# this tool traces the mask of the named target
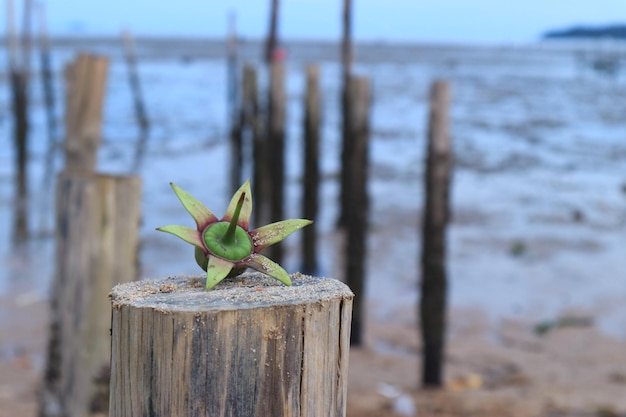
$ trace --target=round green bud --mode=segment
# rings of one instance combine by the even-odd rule
[[[219,257],[233,261],[239,261],[249,256],[253,251],[253,243],[247,232],[239,226],[236,226],[233,239],[225,243],[224,238],[229,227],[229,222],[217,222],[207,227],[203,234],[204,243],[210,252]]]

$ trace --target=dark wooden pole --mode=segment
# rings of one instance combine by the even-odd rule
[[[230,170],[230,183],[231,193],[234,193],[241,185],[243,181],[244,158],[243,153],[243,135],[245,111],[240,99],[238,69],[238,46],[236,28],[236,16],[234,12],[229,13],[229,30],[227,44],[227,113],[229,130],[231,159]]]
[[[51,211],[49,207],[52,197],[52,185],[54,174],[55,158],[58,148],[58,129],[55,111],[55,99],[50,54],[50,47],[46,21],[45,8],[42,2],[37,4],[39,32],[38,43],[40,54],[40,74],[42,82],[43,92],[42,90],[45,105],[48,140],[43,173],[41,182],[40,201],[40,224],[39,228],[41,233],[45,233],[48,228],[48,215]]]
[[[349,195],[346,229],[346,283],[353,291],[355,295],[351,339],[352,346],[359,346],[363,344],[364,340],[365,299],[366,259],[368,228],[368,216],[369,200],[367,190],[369,142],[369,114],[371,103],[371,97],[368,79],[357,77],[351,79],[350,96],[352,113],[350,117],[352,124],[350,131],[353,144],[350,163],[351,169],[350,177],[351,191]]]
[[[139,133],[133,165],[133,171],[137,171],[140,169],[144,156],[150,129],[150,125],[140,81],[139,74],[137,67],[137,58],[135,41],[130,31],[126,30],[122,32],[122,41],[124,46],[125,56],[129,86],[132,93],[136,120],[139,126]]]
[[[15,214],[13,224],[13,243],[22,244],[28,237],[28,180],[27,175],[29,123],[28,112],[28,84],[30,69],[31,36],[30,32],[31,12],[31,0],[25,0],[22,33],[19,41],[15,27],[13,1],[7,0],[7,48],[9,52],[9,75],[12,91],[13,127],[13,140],[15,152],[14,172],[15,184]]]
[[[321,106],[319,86],[319,66],[309,65],[306,71],[306,86],[304,128],[304,143],[303,162],[304,168],[303,185],[304,189],[302,207],[303,219],[317,220],[319,201],[319,166],[320,153],[319,146],[320,140]],[[317,233],[316,222],[302,231],[302,272],[312,274],[317,273],[318,266],[317,253]]]
[[[449,216],[449,192],[451,180],[452,158],[451,141],[449,131],[449,122],[450,88],[446,81],[437,81],[432,84],[430,94],[430,112],[428,126],[425,181],[425,198],[422,227],[421,280],[421,295],[419,307],[421,322],[421,332],[423,340],[423,365],[422,382],[425,387],[442,387],[443,367],[445,349],[447,281],[445,264],[446,256],[446,229]]]
[[[265,49],[264,54],[265,62],[269,65],[273,60],[274,52],[277,46],[278,42],[278,32],[277,28],[278,24],[279,0],[271,0],[270,13],[270,20],[268,34],[266,41]]]
[[[50,45],[46,21],[45,7],[43,3],[38,3],[38,13],[39,35],[38,39],[40,54],[40,73],[42,81],[44,102],[46,111],[46,119],[48,134],[48,149],[46,155],[46,169],[44,170],[46,177],[52,177],[54,166],[54,151],[56,147],[58,127],[55,112],[55,98],[50,53]]]
[[[136,47],[134,39],[130,31],[123,31],[122,36],[124,47],[129,85],[132,93],[136,119],[140,127],[142,134],[149,132],[149,121],[147,115],[145,103],[143,97],[139,75],[137,68],[137,64]]]
[[[266,164],[266,135],[259,109],[258,94],[258,79],[256,69],[249,65],[245,65],[243,72],[243,90],[242,103],[244,135],[248,137],[252,148],[253,194],[255,199],[253,220],[256,226],[264,225],[270,223],[269,197],[271,181],[270,174]]]
[[[336,223],[340,227],[345,227],[347,222],[347,215],[349,203],[349,195],[351,187],[350,181],[352,146],[352,137],[350,133],[350,127],[352,124],[350,117],[353,112],[349,107],[351,104],[350,81],[352,74],[353,51],[352,40],[352,0],[344,0],[342,17],[343,29],[341,48],[342,72],[341,109],[342,109],[341,128],[342,145],[341,156],[341,176],[339,216]]]
[[[349,83],[352,73],[353,55],[352,32],[352,0],[343,0],[342,23],[343,21],[342,30],[341,57],[342,61],[342,80],[344,89],[349,87]]]
[[[344,417],[346,412],[350,317],[353,295],[345,285],[336,280],[293,275],[293,287],[286,287],[266,276],[255,273],[224,281],[208,293],[202,290],[202,279],[185,277],[141,281],[117,286],[112,291],[112,336],[110,417],[165,416],[215,417],[220,416],[255,417]]]
[[[266,154],[266,165],[270,175],[270,222],[284,220],[284,210],[283,206],[285,181],[285,122],[286,114],[285,73],[285,65],[281,62],[272,62],[270,69],[270,84],[268,106],[268,130]],[[282,260],[283,250],[281,242],[268,248],[271,259],[280,264]]]

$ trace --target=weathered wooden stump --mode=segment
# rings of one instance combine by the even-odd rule
[[[107,295],[115,284],[136,279],[138,275],[138,261],[141,189],[141,179],[130,176],[115,176],[65,171],[57,178],[56,241],[56,266],[50,303],[50,326],[45,370],[40,395],[40,417],[83,417],[107,414],[109,382],[110,342],[109,336],[110,310]]]
[[[195,416],[218,417],[345,416],[350,326],[353,294],[345,285],[335,279],[315,278],[298,274],[292,276],[293,287],[286,287],[273,279],[257,273],[248,274],[232,279],[227,279],[210,291],[204,291],[203,279],[184,277],[142,281],[118,285],[112,291],[112,337],[110,417],[153,416]]]

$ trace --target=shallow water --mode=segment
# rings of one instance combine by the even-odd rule
[[[480,306],[496,321],[509,316],[538,322],[572,312],[591,316],[602,329],[626,339],[626,223],[626,82],[622,79],[610,79],[581,66],[578,53],[594,46],[566,47],[542,44],[512,47],[478,47],[430,45],[369,45],[357,49],[357,73],[370,77],[373,87],[370,200],[371,204],[367,294],[377,316],[384,317],[417,301],[419,233],[427,94],[431,80],[445,77],[452,83],[453,99],[451,117],[456,166],[452,193],[453,221],[449,230],[449,258],[450,300],[452,307]],[[198,272],[187,244],[154,231],[156,226],[190,220],[167,185],[172,180],[193,194],[218,213],[224,211],[229,197],[226,133],[226,67],[221,44],[195,41],[138,41],[139,63],[151,128],[146,158],[138,174],[143,178],[143,212],[141,258],[143,278]],[[299,217],[301,163],[300,126],[305,64],[319,62],[324,103],[322,150],[322,205],[317,224],[322,237],[322,275],[342,276],[341,260],[336,255],[340,243],[333,230],[337,199],[339,162],[338,67],[335,48],[327,44],[290,44],[288,70],[287,216]],[[8,94],[0,96],[0,136],[6,140],[0,151],[0,223],[4,232],[0,242],[0,254],[6,266],[0,274],[0,294],[31,294],[46,297],[54,270],[51,196],[42,189],[42,167],[46,141],[40,84],[32,84],[33,118],[30,175],[32,198],[31,239],[23,249],[11,247],[12,201],[12,158]],[[120,46],[114,41],[60,42],[53,51],[57,97],[62,97],[61,68],[77,50],[91,50],[111,56],[103,145],[98,158],[101,172],[130,173],[138,135]],[[246,60],[256,61],[256,44],[244,44]],[[299,260],[292,255],[284,262],[290,271],[298,270]],[[297,254],[298,237],[286,240]],[[0,54],[0,68],[6,59]]]

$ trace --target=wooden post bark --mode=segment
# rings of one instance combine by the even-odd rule
[[[268,105],[268,131],[266,155],[267,168],[270,173],[271,188],[269,189],[270,195],[270,222],[284,220],[283,210],[285,178],[285,121],[286,105],[285,82],[285,65],[280,62],[272,62],[270,69],[270,85]],[[283,248],[281,242],[268,248],[271,259],[280,264],[282,262]]]
[[[100,144],[102,119],[108,63],[108,58],[84,54],[80,54],[74,62],[69,64],[66,68],[67,91],[65,115],[65,125],[66,133],[65,148],[66,170],[82,170],[88,172],[94,172],[97,159],[97,150]]]
[[[351,342],[353,346],[361,346],[364,339],[363,333],[365,312],[365,264],[367,245],[369,200],[367,190],[369,142],[369,115],[371,100],[369,82],[366,78],[354,77],[351,81],[350,92],[351,112],[350,118],[353,124],[350,128],[350,134],[352,138],[351,169],[350,181],[351,185],[347,208],[346,241],[346,282],[353,290],[355,294]]]
[[[110,369],[110,307],[107,296],[115,283],[132,281],[138,277],[138,241],[140,217],[140,180],[136,177],[119,177],[82,173],[60,173],[57,181],[56,246],[56,269],[51,300],[51,318],[46,367],[41,391],[39,417],[78,417],[107,415],[108,410],[108,393]]]
[[[315,278],[297,274],[292,276],[293,287],[286,287],[269,277],[255,273],[226,280],[210,291],[204,291],[203,278],[180,277],[138,282],[116,286],[112,292],[112,339],[110,417],[159,416],[236,417],[345,417],[349,344],[350,318],[353,293],[338,280]]]
[[[447,81],[436,81],[431,85],[425,180],[425,198],[422,227],[421,280],[421,296],[419,308],[421,320],[421,332],[423,340],[423,365],[422,382],[425,387],[438,387],[442,386],[443,365],[445,348],[447,279],[445,266],[446,250],[446,229],[449,216],[449,191],[451,179],[452,155],[449,127],[449,115],[450,89]]]
[[[303,197],[302,208],[303,218],[313,220],[317,219],[319,200],[319,162],[320,154],[319,149],[321,116],[320,112],[321,108],[319,86],[319,67],[311,65],[307,67],[304,127],[304,158]],[[316,273],[318,268],[317,251],[317,233],[316,222],[302,231],[302,271],[309,274]]]

